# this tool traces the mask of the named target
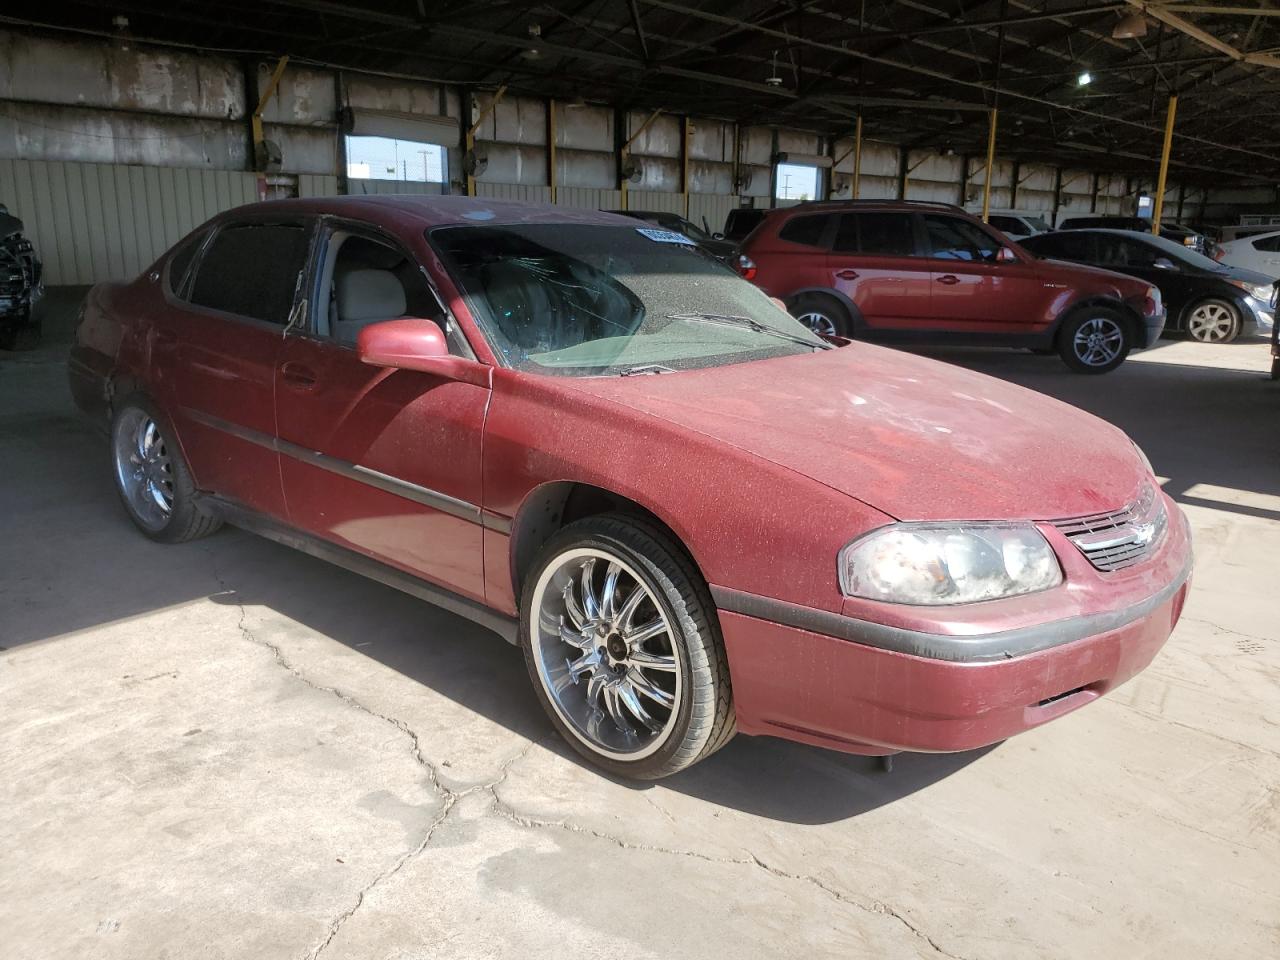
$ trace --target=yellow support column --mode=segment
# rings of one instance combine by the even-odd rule
[[[475,133],[488,115],[495,109],[505,94],[507,87],[504,83],[495,92],[489,103],[478,115],[465,134],[465,150],[469,155],[474,151],[475,141]],[[467,173],[466,182],[467,196],[476,196],[476,183],[474,175]]]
[[[268,84],[251,116],[251,125],[255,167],[262,166],[259,162],[265,137],[262,116],[265,110],[276,91],[286,66],[289,60],[289,56],[285,55],[278,60]]]
[[[1177,95],[1170,97],[1168,104],[1166,124],[1152,221],[1152,234],[1158,236],[1160,232],[1162,213],[1168,166],[1171,152],[1172,140],[1177,104]]]
[[[996,109],[992,107],[989,118],[989,132],[985,174],[984,181],[982,211],[982,219],[984,223],[989,221],[991,180],[993,173],[998,113]]]

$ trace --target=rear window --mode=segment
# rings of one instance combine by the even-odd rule
[[[767,211],[763,209],[744,208],[731,211],[727,216],[724,234],[729,240],[739,240],[745,238],[762,220]]]
[[[779,231],[779,238],[786,241],[813,247],[822,247],[826,232],[832,218],[828,215],[808,215],[791,218]]]
[[[1253,247],[1257,250],[1265,252],[1280,252],[1280,233],[1272,236],[1262,238],[1253,242]]]
[[[281,325],[286,323],[292,307],[300,273],[304,266],[309,246],[310,230],[298,224],[241,224],[222,228],[216,234],[202,257],[191,292],[190,301],[195,305]]]
[[[833,245],[835,251],[840,252],[887,256],[915,256],[916,252],[913,222],[910,214],[868,212],[841,215]]]

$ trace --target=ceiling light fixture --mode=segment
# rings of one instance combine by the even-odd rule
[[[1078,86],[1085,86],[1091,83],[1093,78],[1089,72],[1086,70],[1079,74],[1077,81]]]
[[[1142,37],[1147,34],[1147,20],[1140,12],[1133,12],[1121,18],[1114,27],[1112,33],[1113,39],[1133,39]]]

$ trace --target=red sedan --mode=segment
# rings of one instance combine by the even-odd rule
[[[77,404],[110,428],[114,479],[128,514],[147,537],[170,544],[207,534],[226,520],[400,588],[485,624],[523,648],[532,682],[554,725],[582,755],[625,777],[669,775],[714,752],[736,733],[768,734],[861,754],[963,750],[999,740],[1080,707],[1146,667],[1180,615],[1192,563],[1188,526],[1133,443],[1118,429],[1047,397],[951,366],[864,344],[822,340],[681,235],[608,214],[445,197],[356,197],[257,204],[223,214],[191,234],[131,284],[100,284],[89,295],[69,366]]]

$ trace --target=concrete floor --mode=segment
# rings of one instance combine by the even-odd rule
[[[615,782],[578,763],[550,733],[515,650],[481,629],[376,584],[233,529],[180,548],[153,545],[131,529],[109,484],[105,445],[78,422],[66,396],[60,347],[0,359],[0,935],[8,958],[275,958],[668,957],[1236,958],[1280,956],[1280,384],[1263,380],[1267,348],[1258,342],[1218,347],[1169,342],[1099,379],[1071,376],[1055,358],[979,352],[939,354],[1056,395],[1120,423],[1143,445],[1194,523],[1199,567],[1183,623],[1151,669],[1106,699],[1036,731],[973,755],[901,757],[889,776],[869,761],[766,739],[739,738],[709,762],[673,780],[645,787]]]

